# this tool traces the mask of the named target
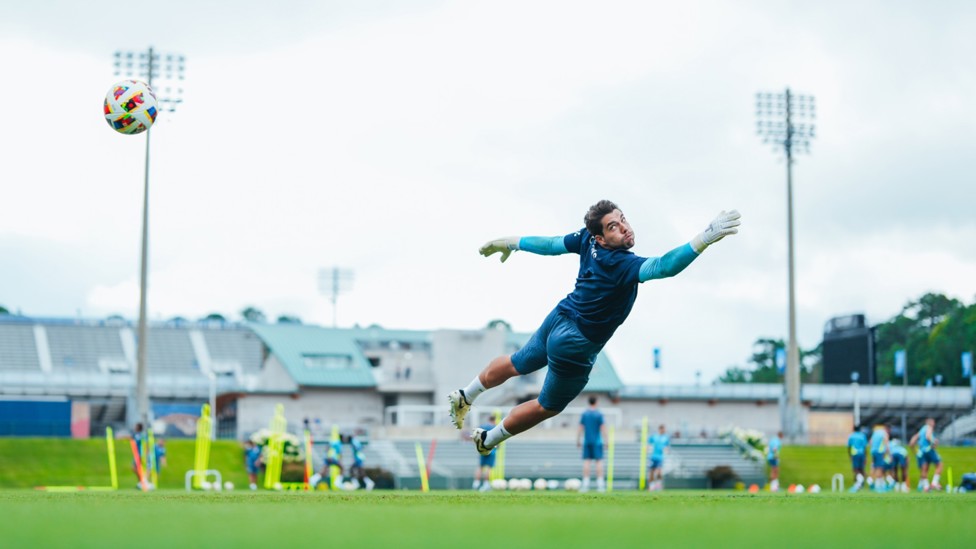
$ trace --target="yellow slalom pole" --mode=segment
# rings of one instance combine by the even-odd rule
[[[337,480],[340,470],[339,466],[331,465],[329,468],[330,484],[331,490],[339,490],[336,480]],[[332,444],[340,439],[339,429],[338,425],[333,424],[330,439],[330,446],[327,452],[331,452]],[[337,461],[341,461],[341,453],[333,457]]]
[[[196,442],[195,446],[194,467],[195,472],[192,482],[192,488],[201,489],[209,464],[209,455],[210,429],[211,425],[210,420],[210,408],[209,404],[203,404],[201,408],[201,414],[197,422]]]
[[[504,441],[501,444],[497,445],[496,456],[496,462],[495,466],[492,470],[492,478],[506,479],[505,467],[506,451],[506,445]],[[501,425],[503,420],[501,411],[497,409],[494,413],[497,425]]]
[[[304,432],[305,452],[305,465],[304,486],[304,490],[311,490],[311,486],[308,480],[313,476],[312,451],[312,440],[310,432],[307,428]]]
[[[952,467],[948,467],[947,470],[947,481],[946,490],[948,493],[952,493],[953,480]]]
[[[645,416],[642,421],[640,444],[640,460],[639,483],[639,490],[643,491],[646,486],[647,458],[647,444],[648,422],[648,418]]]
[[[114,436],[113,431],[111,427],[106,427],[106,438],[111,485],[113,489],[118,489],[118,481],[116,459],[115,453]]]
[[[428,492],[429,488],[428,479],[426,471],[426,464],[422,448],[420,442],[416,442],[415,447],[421,481],[421,486],[422,492]]]
[[[154,435],[152,429],[148,427],[147,431],[148,435],[148,449],[147,451],[149,455],[147,461],[149,465],[151,483],[153,487],[158,487],[158,466],[156,462],[156,449]]]
[[[607,479],[607,491],[608,493],[613,491],[614,459],[615,435],[614,426],[610,424],[608,431],[608,438]]]

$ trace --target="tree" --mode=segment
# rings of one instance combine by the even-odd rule
[[[897,351],[904,350],[906,355],[908,385],[919,385],[941,374],[943,385],[965,385],[970,382],[962,376],[960,356],[963,351],[973,351],[976,344],[976,303],[967,306],[958,300],[939,294],[928,293],[905,305],[900,313],[891,319],[876,326],[875,338],[878,383],[902,384],[904,380],[894,374],[894,356]]]
[[[774,339],[766,337],[761,337],[754,342],[752,355],[748,361],[753,368],[743,368],[736,365],[730,366],[717,380],[723,383],[782,383],[784,375],[780,374],[776,362],[777,349],[786,349],[786,345],[783,339]],[[818,383],[821,378],[821,348],[819,345],[811,350],[800,349],[800,359],[801,381],[805,383]]]
[[[8,309],[1,305],[0,306],[0,315],[8,315],[10,314]]]
[[[512,331],[512,327],[507,321],[500,319],[495,319],[490,321],[487,325],[487,329],[492,330],[502,330],[510,332]]]
[[[264,313],[255,307],[251,306],[247,306],[241,313],[242,317],[247,321],[257,323],[262,323],[266,322],[266,317]]]
[[[212,321],[227,322],[224,316],[218,313],[211,313],[202,319],[204,321]]]
[[[296,316],[290,315],[282,315],[277,318],[277,324],[303,324],[300,318]]]

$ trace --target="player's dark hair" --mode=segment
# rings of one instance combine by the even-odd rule
[[[594,396],[590,396],[588,399],[588,403],[591,405],[595,405],[597,401],[597,398]]]
[[[604,216],[620,208],[611,201],[603,199],[591,206],[584,217],[584,223],[587,230],[594,236],[603,235],[603,231],[602,220]]]

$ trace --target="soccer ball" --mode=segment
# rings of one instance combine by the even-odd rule
[[[283,489],[282,484],[279,482],[277,482],[273,484],[273,489],[279,491]]]
[[[146,131],[153,125],[158,113],[158,103],[156,97],[151,89],[146,83],[135,80],[124,80],[112,86],[106,95],[104,102],[104,113],[107,123],[117,132],[125,134],[136,134]]]
[[[534,490],[546,490],[548,486],[546,479],[542,478],[538,478],[540,479],[536,479],[533,485]]]
[[[492,490],[503,491],[507,489],[507,483],[505,479],[495,479],[491,481],[491,486]]]
[[[200,486],[202,490],[207,491],[208,491],[212,488],[212,484],[208,481],[204,480],[200,482]]]
[[[520,489],[524,491],[531,490],[533,486],[533,481],[527,478],[522,478],[520,481]]]
[[[795,488],[795,493],[804,493],[805,489],[803,485],[801,484],[797,484]]]
[[[508,489],[512,491],[516,491],[521,489],[521,479],[516,478],[512,478],[508,480],[508,486],[507,484]]]
[[[234,488],[234,484],[230,481],[225,481],[224,484],[224,489],[228,491],[233,490]]]
[[[810,493],[818,493],[822,490],[818,484],[813,484],[808,488],[807,492]]]
[[[574,492],[580,490],[582,483],[580,479],[573,478],[565,480],[564,487],[565,490]]]

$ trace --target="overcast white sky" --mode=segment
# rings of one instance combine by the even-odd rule
[[[799,343],[815,347],[830,317],[864,311],[873,324],[889,319],[909,300],[931,290],[972,302],[976,293],[976,193],[972,168],[976,155],[976,4],[969,2],[390,2],[224,2],[175,0],[127,13],[117,2],[68,0],[0,3],[0,262],[0,305],[32,316],[137,317],[144,137],[118,136],[102,121],[101,100],[113,81],[112,52],[152,46],[187,56],[184,104],[175,115],[163,116],[152,131],[150,293],[151,318],[199,317],[215,311],[235,318],[246,305],[330,326],[332,306],[317,290],[317,269],[336,264],[355,270],[354,290],[339,299],[338,323],[409,329],[478,328],[498,317],[529,333],[573,286],[577,258],[517,254],[503,265],[476,253],[483,241],[505,235],[556,235],[576,231],[589,204],[606,197],[619,203],[637,231],[636,254],[652,257],[687,241],[723,209],[738,208],[744,217],[740,233],[714,246],[677,278],[643,284],[633,313],[606,348],[625,382],[644,383],[710,381],[731,364],[744,364],[757,336],[786,337],[787,308],[785,163],[754,135],[754,92],[792,90],[817,96],[819,136],[794,168]],[[659,375],[650,366],[652,347],[661,346],[664,366]]]

